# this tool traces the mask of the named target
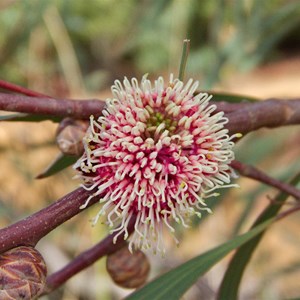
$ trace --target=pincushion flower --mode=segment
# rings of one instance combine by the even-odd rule
[[[228,121],[223,112],[214,113],[216,106],[209,103],[211,96],[204,92],[194,95],[198,86],[198,81],[190,80],[185,84],[171,75],[169,83],[165,86],[163,78],[159,77],[153,84],[144,76],[140,83],[134,77],[130,82],[126,77],[123,82],[116,81],[112,88],[113,99],[108,99],[102,115],[96,121],[92,115],[90,119],[90,126],[83,142],[85,150],[83,155],[74,166],[79,172],[84,188],[91,191],[91,196],[86,200],[86,206],[92,197],[98,197],[102,206],[94,221],[96,222],[101,215],[105,215],[112,232],[117,232],[115,239],[123,232],[128,239],[127,229],[130,219],[135,218],[134,232],[129,238],[129,248],[153,249],[154,251],[165,252],[163,240],[163,228],[167,228],[170,232],[174,233],[173,221],[187,226],[186,221],[193,215],[201,216],[201,210],[210,211],[204,199],[215,195],[214,190],[223,187],[229,187],[233,171],[229,165],[234,158],[233,148],[234,144],[224,126]]]

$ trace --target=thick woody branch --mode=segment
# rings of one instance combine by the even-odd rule
[[[7,227],[0,230],[0,253],[4,252],[12,248],[23,245],[30,246],[35,246],[39,240],[54,229],[80,212],[81,212],[80,206],[84,204],[91,192],[89,192],[82,188],[79,188],[74,191],[66,195],[54,203],[30,216]],[[89,203],[88,207],[97,202],[97,198],[93,198]]]
[[[238,171],[240,174],[244,176],[261,182],[274,187],[294,197],[298,200],[300,200],[300,190],[296,188],[291,185],[279,181],[269,176],[263,172],[252,166],[244,164],[238,161],[235,160],[231,162],[231,167]]]
[[[90,115],[98,116],[102,113],[105,103],[102,101],[94,99],[90,100],[80,100],[58,99],[42,97],[29,97],[21,95],[17,95],[0,93],[0,110],[17,112],[33,114],[54,116],[63,117],[71,117],[75,119],[88,119]]]
[[[30,90],[16,86],[17,88],[22,89],[22,93],[27,96],[20,95],[0,93],[0,110],[24,113],[37,114],[66,117],[71,116],[74,118],[80,118],[82,119],[87,118],[91,115],[97,116],[101,114],[105,104],[105,101],[97,99],[87,100],[57,99],[51,98],[47,96],[40,95]],[[251,105],[251,103],[239,103],[217,102],[212,101],[211,103],[217,105],[217,109],[216,112],[221,111],[228,113],[239,110]]]
[[[276,127],[288,125],[300,124],[300,99],[288,100],[281,100],[271,99],[267,100],[246,105],[246,106],[233,112],[227,113],[226,115],[230,121],[227,127],[231,133],[237,132],[245,134],[253,131],[263,127],[271,128]]]
[[[91,248],[82,253],[72,260],[70,263],[60,270],[52,274],[48,277],[45,289],[43,294],[47,294],[56,289],[64,283],[69,279],[75,275],[91,265],[99,259],[116,251],[125,245],[124,235],[122,234],[118,237],[116,243],[113,243],[113,239],[117,233],[112,234],[107,236],[107,237]],[[130,235],[134,228],[134,224],[135,220],[133,218],[128,225],[128,234]]]
[[[296,124],[300,124],[300,99],[288,100],[281,100],[272,99],[254,103],[248,103],[232,104],[224,102],[211,102],[217,105],[217,111],[223,110],[230,121],[226,126],[232,134],[237,132],[245,134],[263,127],[269,128]],[[0,93],[0,110],[43,115],[66,117],[71,117],[77,119],[87,119],[91,115],[100,116],[105,105],[104,101],[94,99],[92,100],[78,100],[60,99],[33,97],[29,97],[20,95],[6,94]]]

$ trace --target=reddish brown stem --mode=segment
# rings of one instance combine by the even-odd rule
[[[222,110],[226,112],[229,122],[226,126],[232,134],[237,132],[245,134],[263,127],[269,127],[269,128],[296,124],[300,124],[300,99],[288,100],[276,100],[272,99],[254,103],[240,104],[233,104],[221,102],[220,104],[212,102],[217,105],[217,110]],[[80,119],[87,119],[91,115],[97,116],[101,115],[105,102],[98,100],[76,100],[29,97],[18,95],[6,94],[0,93],[0,110],[19,112],[26,113],[66,117],[70,117]]]
[[[269,176],[268,175],[252,166],[244,164],[238,161],[235,160],[231,162],[231,166],[236,170],[242,175],[249,178],[262,182],[266,184],[274,187],[294,197],[298,200],[300,200],[300,190],[290,185],[283,182],[281,182]]]
[[[293,207],[284,211],[277,215],[276,220],[277,221],[282,219],[294,213],[299,211],[300,209],[300,205],[297,205]]]
[[[4,252],[12,248],[23,245],[31,246],[35,246],[39,240],[54,229],[80,212],[81,212],[80,206],[84,204],[91,192],[89,192],[82,188],[79,188],[74,191],[66,195],[54,203],[30,216],[7,227],[0,230],[0,253]],[[88,207],[97,202],[97,198],[93,198],[87,207]]]
[[[272,128],[287,125],[300,124],[300,99],[288,100],[281,100],[271,99],[267,100],[246,105],[246,106],[233,112],[226,114],[230,122],[226,125],[230,132],[239,132],[244,134],[258,129],[264,127]]]
[[[0,88],[13,92],[19,93],[25,95],[32,97],[37,97],[50,98],[52,98],[44,94],[28,89],[21,86],[15,85],[17,84],[10,83],[6,81],[2,80],[0,80]]]
[[[103,101],[97,100],[71,100],[65,99],[43,98],[36,98],[20,95],[6,94],[0,93],[0,110],[19,112],[26,113],[52,116],[71,117],[77,119],[87,119],[91,115],[98,116],[101,114],[105,104]]]
[[[82,253],[72,260],[70,263],[60,270],[54,273],[48,277],[45,289],[44,294],[47,294],[54,290],[60,286],[73,276],[91,265],[99,259],[104,256],[112,253],[116,251],[126,244],[126,242],[124,239],[124,235],[120,235],[114,245],[113,239],[117,232],[108,236],[100,242],[91,248]],[[129,224],[128,229],[128,233],[131,234],[134,228],[134,220],[132,219]]]

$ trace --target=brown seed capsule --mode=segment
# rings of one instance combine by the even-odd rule
[[[106,265],[107,270],[114,282],[120,286],[126,288],[135,288],[139,287],[145,283],[147,279],[150,269],[150,265],[148,260],[145,254],[141,251],[137,250],[132,253],[131,254],[127,247],[122,248],[116,252],[110,255],[108,255]]]
[[[75,120],[70,118],[66,118],[59,124],[56,135],[56,140],[57,144],[60,149],[64,154],[80,156],[84,151],[82,140],[85,134],[88,127],[88,122],[81,120]]]
[[[45,263],[40,253],[32,247],[21,246],[10,250],[0,255],[0,300],[25,300],[34,299],[43,291],[46,280],[47,271]]]

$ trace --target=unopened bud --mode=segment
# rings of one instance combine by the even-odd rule
[[[61,151],[65,154],[79,156],[83,153],[83,149],[84,151],[82,140],[85,134],[89,124],[85,121],[81,120],[76,120],[69,118],[65,118],[59,125],[57,130],[56,139],[57,144]]]
[[[10,250],[0,255],[0,300],[25,299],[36,299],[36,297],[42,293],[46,282],[47,270],[46,265],[40,253],[34,248],[25,246],[21,246]]]
[[[115,283],[122,287],[127,288],[136,288],[142,286],[147,280],[150,269],[150,265],[148,259],[145,254],[141,250],[137,250],[132,253],[129,251],[127,246],[126,246],[112,254],[107,257],[106,267],[108,272]]]

